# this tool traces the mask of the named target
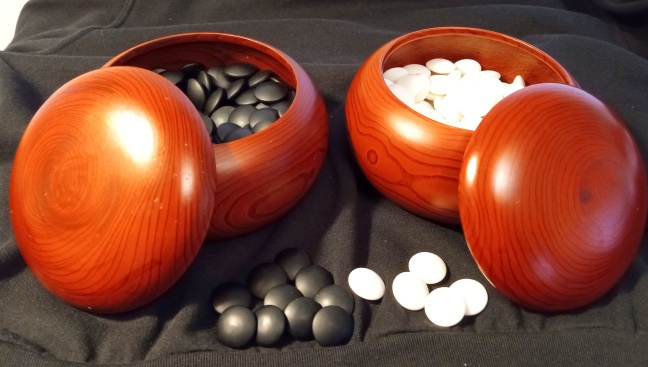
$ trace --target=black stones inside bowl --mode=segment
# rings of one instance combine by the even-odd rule
[[[218,88],[212,92],[205,103],[204,107],[203,112],[209,116],[211,116],[217,108],[219,108],[223,102],[225,98],[225,90],[221,88]]]
[[[202,64],[194,62],[183,65],[179,70],[171,70],[161,67],[154,70],[182,90],[199,112],[212,119],[217,130],[213,132],[213,126],[203,119],[206,128],[211,137],[212,143],[226,143],[235,141],[260,132],[266,129],[283,116],[288,109],[295,94],[294,89],[280,79],[270,69],[259,70],[255,65],[244,62],[240,62],[227,65],[214,65],[206,69]],[[231,127],[219,129],[222,124],[230,122],[245,130],[236,130]],[[253,109],[263,110],[252,117]]]
[[[224,68],[224,74],[230,77],[238,79],[243,78],[247,78],[253,75],[258,69],[257,67],[249,63],[241,62],[228,65]]]
[[[270,103],[279,101],[288,95],[288,90],[286,86],[282,83],[271,81],[267,81],[257,85],[254,89],[254,94],[259,100],[263,102]]]
[[[266,70],[260,70],[258,71],[248,79],[248,85],[251,89],[255,87],[259,84],[265,81],[269,80],[269,78],[273,76],[273,72],[270,70],[264,69]]]
[[[211,118],[214,122],[216,125],[216,127],[218,127],[222,124],[230,121],[229,118],[232,112],[234,111],[235,107],[233,106],[222,106],[217,109],[211,114]]]

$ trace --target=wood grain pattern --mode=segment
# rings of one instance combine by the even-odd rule
[[[458,204],[458,177],[466,145],[474,132],[451,127],[420,115],[393,96],[384,82],[382,75],[383,71],[396,66],[402,66],[412,63],[424,64],[429,59],[441,57],[455,61],[465,58],[477,59],[484,68],[499,71],[504,81],[511,82],[516,75],[522,75],[529,84],[555,82],[576,85],[575,81],[556,61],[535,47],[509,36],[485,30],[457,27],[445,27],[422,30],[405,35],[384,45],[368,58],[357,73],[351,85],[346,102],[346,117],[351,140],[359,165],[370,182],[385,196],[406,209],[426,218],[451,223],[459,223]]]
[[[309,190],[320,172],[326,154],[328,138],[328,122],[323,99],[307,74],[294,60],[275,48],[254,40],[234,35],[214,33],[190,33],[165,37],[136,46],[111,60],[104,66],[131,65],[151,69],[161,67],[169,69],[178,68],[190,62],[199,62],[206,66],[221,65],[242,61],[251,63],[262,69],[271,69],[281,78],[296,89],[295,98],[289,110],[269,128],[249,137],[229,143],[212,145],[216,159],[218,188],[208,238],[218,239],[247,233],[271,223],[292,209]]]
[[[211,146],[198,113],[180,91],[159,75],[139,68],[120,67],[92,71],[65,84],[44,103],[28,126],[17,150],[10,180],[10,212],[17,243],[26,262],[45,287],[70,304],[93,312],[110,313],[131,310],[151,301],[173,285],[192,262],[204,240],[214,203],[215,167]]]
[[[459,194],[461,218],[465,235],[472,254],[484,274],[498,290],[514,301],[532,310],[549,311],[572,310],[589,304],[608,292],[626,272],[639,248],[646,220],[646,179],[644,165],[634,140],[619,118],[602,103],[580,89],[560,84],[544,84],[528,87],[506,99],[496,106],[477,129],[467,148],[460,176]]]

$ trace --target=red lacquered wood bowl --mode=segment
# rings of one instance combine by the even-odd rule
[[[165,37],[147,42],[130,49],[110,60],[104,67],[128,65],[150,69],[161,68],[172,70],[191,62],[199,62],[207,67],[247,61],[263,69],[271,69],[283,80],[295,88],[296,94],[289,110],[271,126],[259,133],[230,143],[213,145],[213,151],[216,158],[218,188],[208,238],[215,239],[244,234],[269,224],[292,209],[308,191],[314,182],[322,166],[326,154],[328,137],[328,123],[323,99],[307,74],[293,59],[273,47],[248,38],[226,34],[212,33],[190,33]]]
[[[42,105],[28,126],[16,152],[10,180],[10,214],[17,243],[26,262],[43,285],[53,293],[74,306],[97,313],[111,313],[131,310],[149,302],[173,285],[194,259],[205,237],[214,203],[215,181],[215,165],[210,143],[199,115],[191,103],[173,84],[152,72],[130,66],[91,71],[65,84]]]
[[[456,27],[426,29],[404,35],[382,46],[365,61],[353,80],[346,100],[346,116],[351,142],[361,169],[369,180],[383,195],[408,210],[429,219],[452,223],[459,223],[458,202],[458,177],[465,150],[473,131],[452,127],[422,116],[399,100],[390,92],[383,79],[383,71],[393,67],[414,63],[423,64],[433,58],[444,58],[454,61],[466,58],[476,59],[484,68],[499,71],[504,81],[511,82],[516,75],[522,75],[528,84],[552,82],[576,85],[574,80],[563,67],[542,51],[524,42],[509,36],[485,30]]]
[[[627,271],[640,245],[645,225],[647,201],[645,168],[636,144],[624,124],[601,102],[578,88],[559,84],[542,84],[528,87],[506,98],[494,107],[481,123],[467,147],[460,175],[459,192],[461,220],[470,250],[482,272],[498,290],[512,300],[532,310],[545,311],[563,311],[576,309],[589,304],[608,292]]]

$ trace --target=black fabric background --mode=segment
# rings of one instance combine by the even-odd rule
[[[469,253],[460,229],[430,222],[409,213],[383,198],[366,180],[355,165],[346,138],[344,99],[353,75],[368,55],[386,42],[405,33],[424,28],[453,25],[485,28],[518,37],[544,50],[565,66],[586,90],[616,110],[627,123],[645,159],[648,155],[648,4],[645,0],[486,1],[470,0],[418,1],[328,1],[100,0],[30,0],[22,12],[14,41],[0,57],[0,366],[75,366],[80,365],[179,366],[253,365],[516,366],[647,366],[648,362],[648,248],[645,241],[625,278],[608,295],[586,309],[568,314],[548,315],[522,310],[498,294],[481,275]],[[104,64],[110,57],[141,42],[169,34],[193,31],[218,31],[248,36],[282,49],[304,67],[321,90],[327,105],[330,132],[329,151],[321,174],[309,195],[283,219],[252,234],[216,243],[206,243],[185,276],[165,295],[143,308],[122,315],[98,316],[68,307],[44,290],[23,262],[12,233],[8,207],[8,186],[13,156],[25,127],[44,100],[66,81]],[[354,337],[347,346],[323,349],[314,342],[293,342],[276,349],[254,348],[236,351],[218,344],[211,329],[216,319],[208,300],[213,287],[224,280],[243,280],[251,266],[271,259],[281,248],[301,246],[314,261],[332,271],[337,283],[344,283],[350,270],[361,265],[375,269],[388,283],[387,295],[378,304],[356,300]],[[465,319],[460,325],[445,330],[431,325],[422,312],[409,312],[397,305],[388,286],[396,275],[406,269],[409,257],[419,251],[434,251],[445,260],[451,272],[444,285],[466,276],[485,283],[491,300],[483,314]]]

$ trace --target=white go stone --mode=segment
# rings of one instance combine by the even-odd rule
[[[443,260],[438,255],[428,252],[420,252],[411,257],[408,264],[409,270],[412,273],[416,275],[420,278],[427,284],[435,284],[444,279],[447,273],[447,267]]]
[[[424,309],[426,299],[429,293],[427,286],[423,280],[413,273],[407,272],[403,272],[396,276],[392,284],[392,292],[397,302],[403,307],[413,311]]]
[[[417,103],[423,101],[429,92],[430,90],[430,84],[427,76],[421,75],[417,75],[409,74],[398,78],[395,82],[395,84],[401,85],[407,88],[414,97],[414,101]]]
[[[451,81],[455,82],[457,82],[461,79],[462,75],[461,71],[459,70],[455,70],[448,74],[448,77]]]
[[[437,74],[429,76],[429,91],[434,94],[445,95],[457,81],[451,78],[447,75],[435,75]]]
[[[450,327],[455,325],[463,319],[465,310],[465,302],[463,296],[457,291],[447,287],[441,287],[433,290],[428,296],[425,301],[425,311],[426,315],[431,322],[438,326],[445,327]]]
[[[381,277],[371,269],[363,268],[356,268],[348,275],[348,282],[349,286],[354,293],[360,297],[367,300],[377,300],[383,297],[385,290],[385,284]]]
[[[461,71],[463,75],[481,71],[481,65],[476,61],[472,59],[463,59],[454,63],[455,67]]]
[[[459,112],[464,116],[482,117],[498,102],[502,99],[503,88],[502,83],[498,80],[490,77],[484,76],[480,73],[466,75],[460,80],[455,91],[459,99]]]
[[[476,130],[476,129],[480,123],[481,123],[482,119],[481,117],[469,116],[463,116],[460,121],[461,122],[461,126],[469,130]]]
[[[498,82],[501,77],[501,75],[499,72],[492,70],[484,70],[480,72],[480,74],[485,76],[494,78],[498,80]]]
[[[436,58],[430,60],[426,62],[426,67],[433,72],[439,74],[448,74],[457,68],[454,63],[446,59],[440,58]]]
[[[427,110],[434,109],[434,108],[430,102],[424,100],[424,101],[418,103],[410,104],[409,106],[416,111],[420,113],[422,113]]]
[[[393,84],[388,86],[388,87],[395,96],[400,100],[406,104],[410,104],[414,103],[414,95],[411,91],[411,90],[404,86],[399,84]]]
[[[519,85],[523,87],[526,86],[526,83],[522,77],[523,76],[517,75],[514,79],[512,83],[510,84],[514,84]]]
[[[421,74],[427,76],[431,75],[431,73],[430,69],[429,69],[423,65],[417,64],[410,64],[403,67],[409,74],[416,75]]]
[[[401,67],[395,67],[390,69],[389,69],[383,73],[383,77],[390,80],[394,82],[399,78],[403,76],[408,74],[407,70]]]
[[[503,92],[503,97],[507,97],[509,95],[515,92],[524,88],[524,86],[518,84],[514,84],[513,83],[505,85]]]
[[[391,79],[384,78],[384,80],[387,86],[393,85],[394,84],[393,81],[389,80]]]
[[[480,313],[486,306],[488,302],[488,293],[482,284],[475,280],[471,279],[462,279],[453,283],[450,288],[461,294],[465,302],[465,316],[471,316]]]
[[[427,109],[419,112],[428,118],[442,123],[446,123],[446,121],[442,114],[437,111],[438,110],[432,109]]]

